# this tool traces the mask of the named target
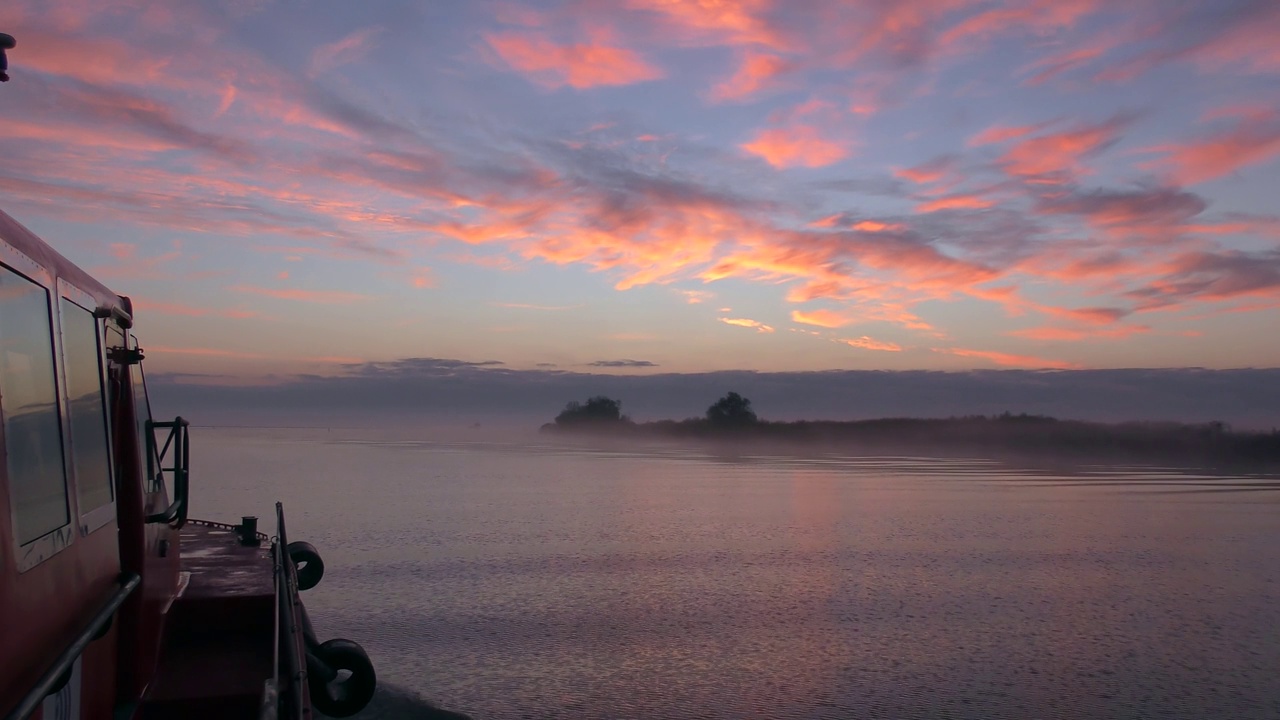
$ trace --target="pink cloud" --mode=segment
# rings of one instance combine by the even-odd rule
[[[893,174],[918,184],[930,184],[937,183],[948,177],[956,169],[958,162],[954,156],[943,156],[928,162],[911,167],[894,169]]]
[[[1077,308],[1061,308],[1046,306],[1044,310],[1056,316],[1078,321],[1094,324],[1107,324],[1116,322],[1130,313],[1125,308],[1105,307]]]
[[[1127,325],[1111,328],[1069,328],[1053,326],[1047,326],[1011,331],[1005,334],[1012,336],[1041,341],[1058,341],[1071,342],[1099,338],[1112,339],[1128,337],[1132,335],[1150,332],[1150,327],[1138,325]]]
[[[630,7],[660,14],[683,35],[685,42],[748,46],[755,45],[782,51],[789,46],[781,35],[765,18],[765,13],[773,7],[771,0],[696,0],[689,2],[678,0],[626,0]]]
[[[1039,132],[1047,127],[1047,123],[1030,125],[1014,126],[995,125],[986,129],[971,138],[968,142],[968,146],[977,146],[1002,143],[1024,137],[1031,134]]]
[[[777,55],[754,52],[747,52],[743,57],[739,66],[734,75],[713,87],[710,96],[713,101],[742,101],[774,84],[774,80],[791,68],[792,64]]]
[[[663,76],[662,71],[646,62],[635,52],[622,48],[599,44],[580,44],[558,45],[539,34],[499,33],[485,36],[487,43],[509,67],[529,76],[535,82],[550,88],[556,88],[567,85],[577,89],[584,89],[598,86],[625,85],[656,79]]]
[[[336,41],[318,47],[313,51],[310,63],[310,75],[317,76],[327,73],[343,65],[360,60],[372,49],[373,41],[383,30],[377,27],[370,27],[357,30]]]
[[[761,131],[751,141],[739,147],[764,159],[776,168],[803,167],[813,168],[828,165],[848,157],[848,150],[840,144],[821,137],[816,128],[804,125],[797,125],[787,128],[772,128]]]
[[[370,300],[371,296],[357,293],[338,291],[320,291],[299,289],[267,288],[252,286],[238,285],[227,288],[235,292],[248,293],[282,299],[321,304],[345,304]]]
[[[198,307],[175,303],[155,302],[141,298],[133,297],[133,307],[137,310],[148,313],[194,317],[220,317],[236,319],[243,319],[259,317],[261,313],[251,310]]]
[[[969,39],[978,39],[1000,34],[1012,29],[1031,31],[1038,34],[1045,34],[1073,27],[1084,17],[1096,11],[1102,4],[1101,0],[1027,0],[1020,3],[1013,3],[979,12],[954,25],[941,35],[939,42],[942,46],[949,48]]]
[[[1074,47],[1069,50],[1043,57],[1025,67],[1023,72],[1032,73],[1025,83],[1034,86],[1043,85],[1063,75],[1081,68],[1102,57],[1121,43],[1121,37],[1117,36],[1083,47]]]
[[[1085,172],[1083,161],[1106,149],[1119,140],[1121,130],[1127,126],[1129,121],[1124,118],[1117,118],[1102,123],[1078,126],[1072,129],[1038,135],[1019,140],[1007,149],[1000,159],[1000,164],[1011,175],[1042,182],[1057,182],[1059,178],[1072,178]]]
[[[21,35],[21,63],[24,68],[75,79],[90,83],[108,85],[123,83],[141,85],[156,83],[171,85],[177,82],[170,77],[170,59],[156,54],[143,46],[107,36],[80,36],[69,42],[66,35],[50,33],[41,29],[27,28]]]
[[[1171,168],[1175,181],[1185,184],[1193,184],[1215,179],[1235,172],[1241,169],[1268,161],[1280,154],[1280,112],[1270,111],[1264,113],[1254,112],[1239,120],[1228,130],[1184,145],[1171,147],[1165,164]]]

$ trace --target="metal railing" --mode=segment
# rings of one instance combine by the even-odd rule
[[[275,652],[275,674],[264,690],[261,720],[274,720],[279,716],[297,720],[307,720],[310,716],[306,693],[308,693],[301,604],[297,585],[296,568],[288,555],[287,532],[282,503],[276,502],[277,531],[272,550],[277,606]]]
[[[164,472],[171,472],[173,480],[173,498],[166,510],[146,516],[146,523],[166,523],[176,528],[181,528],[187,520],[189,491],[189,422],[178,416],[174,421],[146,421],[147,478],[163,477]],[[157,442],[156,431],[166,429],[170,432],[162,446]],[[172,448],[172,465],[165,466],[165,460]]]
[[[64,684],[75,662],[88,645],[104,633],[116,611],[140,583],[140,576],[131,573],[122,577],[119,585],[101,606],[92,619],[63,651],[16,707],[6,716],[4,720],[26,720],[41,704],[48,695],[56,691],[60,684]]]

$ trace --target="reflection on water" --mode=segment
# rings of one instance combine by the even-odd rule
[[[321,637],[347,636],[365,645],[383,680],[477,718],[875,718],[1280,717],[1280,482],[1273,476],[1222,476],[1151,467],[1019,468],[993,461],[898,458],[723,456],[667,448],[633,452],[474,443],[389,442],[348,432],[202,430],[193,444],[193,515],[227,520],[252,512],[270,518],[271,501],[284,499],[292,537],[316,544],[328,567],[323,584],[304,595]],[[408,705],[382,704],[371,717],[417,717]]]

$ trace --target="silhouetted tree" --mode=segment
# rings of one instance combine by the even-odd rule
[[[759,421],[757,416],[751,408],[751,401],[734,392],[730,392],[709,407],[706,412],[706,420],[713,425],[722,427],[751,425]]]
[[[555,419],[555,423],[561,426],[577,424],[617,423],[628,421],[626,417],[621,414],[621,401],[602,396],[595,396],[590,398],[584,403],[570,401]]]

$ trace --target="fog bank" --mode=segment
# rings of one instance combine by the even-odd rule
[[[761,418],[773,420],[818,419],[847,420],[886,417],[943,417],[974,414],[1025,413],[1094,421],[1162,420],[1182,422],[1222,421],[1243,429],[1269,429],[1280,425],[1280,369],[1135,369],[1062,371],[986,370],[962,372],[923,371],[723,372],[684,374],[615,375],[543,370],[511,370],[499,364],[416,357],[392,362],[351,365],[339,376],[298,375],[255,387],[218,386],[220,378],[157,374],[148,377],[156,416],[182,415],[202,424],[341,426],[370,426],[410,420],[459,426],[483,425],[533,429],[552,418],[569,401],[599,394],[622,400],[624,412],[638,421],[698,416],[721,395],[733,390],[749,398]]]

